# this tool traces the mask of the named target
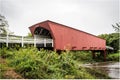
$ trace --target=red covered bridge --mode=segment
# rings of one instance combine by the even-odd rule
[[[46,20],[48,21],[41,22],[34,25],[30,27],[29,28],[33,36],[35,35],[39,38],[48,38],[53,39],[53,49],[56,50],[89,50],[93,51],[93,56],[94,54],[94,52],[97,51],[101,51],[99,52],[104,53],[104,58],[106,55],[105,51],[106,49],[106,40],[100,38],[96,36],[83,31],[72,28],[65,25],[60,24],[52,21]]]

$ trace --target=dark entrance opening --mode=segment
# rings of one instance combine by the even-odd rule
[[[35,36],[38,41],[42,41],[42,43],[38,43],[37,42],[36,47],[40,49],[41,48],[48,49],[52,50],[50,49],[53,49],[53,46],[52,37],[49,30],[46,29],[42,27],[37,27],[34,32],[34,38]],[[46,40],[46,43],[44,43],[44,40]]]

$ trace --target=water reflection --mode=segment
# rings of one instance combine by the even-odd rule
[[[101,63],[88,64],[84,65],[87,67],[90,67],[96,69],[98,69],[107,74],[112,78],[119,78],[120,80],[120,62],[99,62]]]

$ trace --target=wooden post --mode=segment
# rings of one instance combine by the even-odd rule
[[[46,39],[44,39],[44,47],[46,47]]]
[[[93,60],[94,59],[95,59],[96,56],[95,51],[92,51]]]
[[[6,40],[6,45],[8,48],[9,37],[7,33]]]
[[[36,35],[34,35],[34,47],[36,47]]]
[[[106,61],[106,50],[102,51],[104,52],[104,61]]]
[[[22,35],[22,44],[21,42],[23,48],[24,45],[23,38],[24,38]]]
[[[53,38],[52,40],[52,48],[53,46]]]

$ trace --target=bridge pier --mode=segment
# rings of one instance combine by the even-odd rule
[[[104,61],[106,61],[106,50],[99,50],[97,51],[93,50],[92,53],[93,60],[94,59],[97,57],[96,52],[100,52],[100,56],[102,56]]]
[[[104,57],[104,61],[106,61],[106,50],[103,51]]]
[[[95,51],[92,51],[92,58],[95,59],[96,57]]]

